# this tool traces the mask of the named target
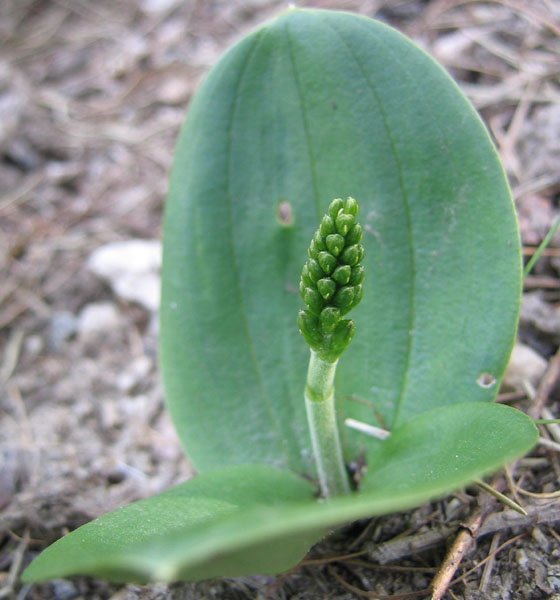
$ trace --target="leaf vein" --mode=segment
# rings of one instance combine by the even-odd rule
[[[233,196],[231,187],[232,175],[232,161],[233,133],[239,92],[249,67],[251,60],[255,53],[263,36],[265,30],[261,30],[255,37],[255,41],[247,56],[239,77],[234,93],[234,98],[231,110],[231,117],[227,132],[227,148],[226,152],[227,160],[226,173],[227,171],[226,193],[228,201],[227,205],[229,241],[231,252],[233,276],[235,283],[235,293],[242,318],[242,325],[251,361],[261,395],[266,406],[278,445],[286,461],[286,466],[290,463],[288,454],[284,446],[283,439],[276,420],[270,399],[266,391],[253,339],[251,335],[243,296],[240,286],[239,270],[237,264],[233,232],[233,223],[232,212]]]
[[[411,269],[410,304],[407,353],[401,389],[395,408],[393,423],[397,423],[400,410],[407,390],[411,364],[414,328],[416,315],[415,313],[416,271],[410,203],[404,180],[403,168],[390,127],[387,115],[376,87],[370,78],[364,66],[360,60],[337,27],[328,21],[326,24],[335,32],[360,70],[371,92],[377,103],[394,159],[405,211],[409,245],[409,257]]]
[[[286,19],[286,37],[288,42],[289,54],[291,64],[296,88],[298,93],[301,109],[304,133],[308,150],[310,167],[311,171],[313,188],[315,197],[315,202],[318,222],[322,216],[319,189],[316,167],[316,159],[313,150],[313,146],[311,141],[311,137],[308,112],[305,104],[303,91],[296,67],[294,55],[292,34],[290,34],[289,21]]]

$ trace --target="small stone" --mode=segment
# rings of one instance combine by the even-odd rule
[[[153,339],[157,339],[159,332],[159,316],[157,312],[153,312],[155,313],[151,313],[147,327],[145,333],[147,337],[147,340]],[[154,350],[154,355],[156,352]]]
[[[47,165],[45,170],[48,181],[54,185],[62,185],[74,182],[82,175],[81,166],[76,162],[50,161]]]
[[[132,30],[128,30],[119,41],[119,51],[108,56],[105,65],[105,70],[115,78],[120,78],[135,70],[141,62],[148,54],[149,50],[146,36],[144,36]]]
[[[0,63],[0,148],[4,149],[4,145],[13,140],[20,125],[27,103],[27,99],[21,88],[20,81],[15,72],[7,61],[1,60]]]
[[[140,356],[131,363],[118,377],[116,382],[119,389],[124,392],[130,392],[148,375],[152,368],[153,364],[151,359],[147,356]]]
[[[116,295],[124,300],[137,303],[150,311],[158,311],[160,295],[160,284],[159,271],[161,264],[161,243],[156,240],[130,240],[119,242],[113,242],[98,248],[90,255],[87,262],[88,268],[99,277],[107,281]]]
[[[9,504],[13,499],[19,482],[23,479],[25,475],[23,471],[22,462],[18,452],[16,448],[5,447],[0,449],[0,464],[2,464],[0,471],[0,510]]]
[[[117,328],[122,321],[122,319],[116,307],[111,302],[97,302],[88,304],[83,308],[78,317],[78,330],[81,335],[87,335],[92,333],[106,331]]]
[[[540,291],[523,294],[520,315],[520,325],[529,328],[533,327],[557,341],[560,341],[560,308],[552,305],[544,300]]]
[[[190,96],[192,91],[192,84],[190,80],[185,77],[171,77],[163,82],[161,86],[158,90],[158,100],[164,104],[173,105],[180,105],[186,103]]]
[[[540,546],[544,552],[548,554],[550,549],[550,545],[549,541],[546,536],[538,526],[532,529],[531,534],[533,538]]]
[[[553,591],[546,581],[547,577],[547,571],[545,565],[538,561],[540,560],[534,560],[534,581],[537,587],[546,594],[549,599]]]
[[[503,380],[503,385],[512,389],[523,389],[524,383],[528,382],[535,386],[537,386],[547,367],[547,361],[530,347],[522,343],[517,342],[514,347]]]
[[[150,195],[150,191],[145,185],[137,185],[120,190],[115,195],[115,210],[119,212],[119,214],[125,215],[137,209],[139,205],[143,203]]]
[[[151,14],[155,14],[162,13],[170,11],[175,7],[182,3],[182,0],[141,0],[141,6],[144,12]]]
[[[24,348],[25,352],[31,356],[37,356],[41,354],[44,349],[44,341],[41,336],[36,334],[32,334],[27,337],[24,342]]]
[[[518,549],[515,555],[516,561],[522,569],[527,569],[529,565],[529,559],[526,553],[523,549]]]
[[[520,136],[519,157],[524,167],[524,171],[529,178],[536,178],[557,172],[560,158],[560,112],[560,104],[553,102],[537,106],[531,113],[531,117],[526,119]]]
[[[123,416],[114,402],[110,401],[105,401],[100,403],[99,404],[99,421],[102,431],[107,432],[113,431],[122,426],[123,422]]]
[[[78,596],[79,592],[75,585],[70,581],[62,579],[56,579],[51,581],[51,583],[53,594],[53,598],[56,600],[71,600]]]
[[[554,592],[560,592],[560,577],[557,575],[549,575],[547,578],[547,583]]]
[[[460,30],[449,34],[440,35],[433,45],[432,50],[433,54],[444,64],[452,63],[469,52],[474,42],[472,36],[468,35],[466,31]]]
[[[28,172],[39,168],[42,162],[42,158],[39,152],[33,147],[31,143],[24,138],[20,137],[16,137],[7,143],[5,150],[5,155],[12,164],[16,165],[21,169]]]
[[[47,342],[50,349],[56,352],[61,350],[65,342],[75,335],[77,331],[77,319],[75,315],[68,311],[57,311],[59,312],[54,312],[50,320],[47,338]]]

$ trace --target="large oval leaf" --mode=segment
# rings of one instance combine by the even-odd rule
[[[294,323],[301,303],[296,289],[306,250],[319,218],[334,197],[352,195],[359,201],[364,229],[366,278],[364,299],[353,315],[358,334],[339,362],[336,385],[338,399],[353,396],[373,404],[391,430],[427,411],[459,402],[492,401],[498,386],[479,385],[481,373],[499,383],[515,332],[520,288],[519,242],[511,199],[499,161],[480,119],[453,82],[433,60],[403,36],[378,22],[344,13],[292,9],[242,40],[218,62],[192,101],[177,147],[165,216],[161,344],[162,368],[169,409],[186,451],[200,472],[237,463],[262,462],[308,472],[313,470],[303,400],[308,350]],[[347,400],[340,409],[354,417],[372,419],[372,410]],[[347,457],[356,451],[360,434],[347,434],[344,441]]]

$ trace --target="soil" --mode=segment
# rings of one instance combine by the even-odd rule
[[[118,586],[84,577],[29,586],[17,580],[22,568],[48,543],[89,520],[130,501],[156,493],[192,475],[164,409],[156,362],[157,327],[149,303],[127,299],[87,266],[91,252],[109,242],[158,239],[167,178],[176,136],[193,90],[222,52],[250,29],[283,9],[286,3],[273,0],[98,0],[5,0],[0,5],[0,213],[1,259],[0,302],[0,598],[109,599],[284,598],[288,599],[423,598],[451,543],[488,496],[474,488],[409,512],[348,526],[314,548],[307,562],[285,575],[176,585]],[[560,214],[560,3],[556,0],[452,1],[314,0],[297,5],[349,10],[383,20],[409,35],[447,68],[482,115],[496,143],[513,189],[525,252],[529,257]],[[445,598],[537,599],[560,598],[560,535],[557,531],[560,466],[557,448],[542,445],[493,481],[533,513],[521,523],[476,537],[467,549]],[[536,416],[559,415],[558,390],[560,327],[560,237],[558,233],[526,282],[519,340],[534,350],[499,397]],[[434,543],[420,550],[395,550],[395,543],[408,535],[417,543],[436,532]],[[86,309],[97,310],[104,305],[104,327],[87,325]],[[560,442],[556,428],[542,428],[542,437]]]

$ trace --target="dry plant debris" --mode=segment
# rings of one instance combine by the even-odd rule
[[[431,594],[433,574],[445,563],[446,545],[457,535],[468,540],[450,559],[463,559],[434,597],[471,599],[548,598],[560,594],[560,537],[555,529],[559,516],[560,467],[557,449],[542,445],[507,473],[511,496],[524,503],[528,517],[497,508],[480,522],[478,532],[462,535],[461,523],[479,516],[471,490],[403,514],[351,526],[327,539],[297,570],[277,578],[261,577],[170,586],[116,587],[87,577],[22,588],[17,579],[22,566],[47,543],[89,519],[130,500],[152,494],[190,475],[163,407],[156,369],[156,329],[153,310],[119,295],[117,287],[88,269],[88,259],[96,249],[113,242],[157,240],[173,143],[192,92],[222,51],[249,29],[286,6],[278,0],[151,0],[112,2],[5,0],[0,5],[0,223],[2,278],[0,282],[0,598],[36,599],[277,598],[291,599],[418,598]],[[384,20],[411,36],[450,71],[483,117],[494,138],[512,184],[526,256],[530,256],[560,213],[560,4],[554,0],[337,0],[312,0],[298,5],[349,10]],[[541,380],[520,377],[499,397],[539,417],[558,417],[560,261],[560,236],[556,236],[527,283],[519,340],[550,365]],[[542,438],[558,444],[558,431],[543,425]]]

